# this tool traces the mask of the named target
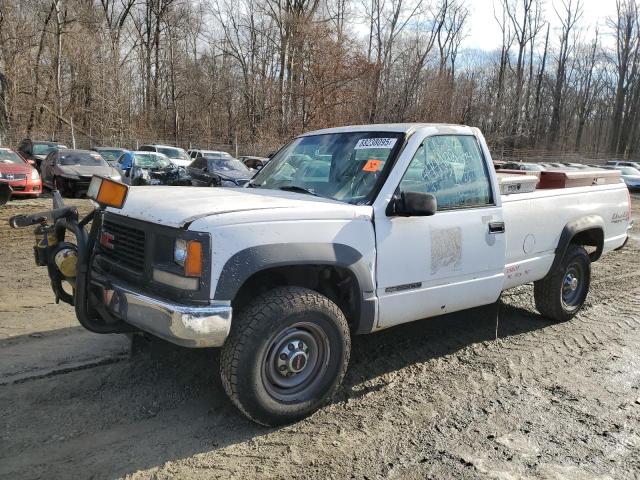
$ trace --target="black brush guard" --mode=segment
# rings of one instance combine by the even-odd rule
[[[100,227],[101,207],[96,208],[80,221],[77,208],[65,206],[59,191],[53,190],[53,209],[31,215],[20,215],[11,217],[8,222],[12,228],[24,228],[36,225],[35,234],[44,236],[54,233],[56,241],[54,245],[41,247],[45,251],[40,254],[43,263],[38,263],[38,257],[36,253],[36,264],[46,265],[56,299],[74,306],[78,322],[88,330],[97,333],[123,333],[136,332],[136,328],[114,317],[107,309],[103,302],[91,292],[89,274],[92,254]],[[64,245],[67,231],[75,237],[75,244],[70,245],[77,250],[76,273],[72,296],[63,289],[62,283],[65,278],[56,265],[54,257],[57,250],[56,245]],[[3,198],[3,189],[0,183],[0,198]]]

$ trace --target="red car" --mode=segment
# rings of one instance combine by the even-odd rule
[[[0,181],[9,184],[13,191],[11,196],[27,196],[38,197],[42,190],[42,183],[39,175],[36,169],[29,165],[30,164],[10,148],[0,148]]]

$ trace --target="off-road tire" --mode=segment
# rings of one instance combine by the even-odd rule
[[[248,418],[262,425],[274,426],[292,423],[309,415],[329,401],[342,381],[347,368],[350,354],[350,336],[348,324],[341,310],[329,299],[313,290],[297,287],[280,287],[272,290],[254,299],[233,318],[231,332],[221,351],[220,366],[221,381],[226,392],[232,401]],[[319,374],[310,376],[314,388],[293,395],[288,401],[275,398],[269,382],[265,380],[265,369],[269,369],[269,360],[276,349],[275,342],[288,332],[297,331],[298,325],[307,325],[324,333],[326,337],[322,345],[329,346],[325,362],[316,362],[316,367],[322,366]]]
[[[574,317],[583,306],[589,290],[591,271],[591,260],[583,245],[570,244],[563,258],[555,270],[539,281],[534,282],[534,297],[537,310],[546,317],[560,322],[567,321]],[[582,270],[582,277],[579,281],[581,290],[577,295],[575,300],[569,305],[563,301],[563,287],[568,270],[571,266],[577,264]]]

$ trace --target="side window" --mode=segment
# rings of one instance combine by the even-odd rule
[[[400,191],[431,193],[436,196],[438,210],[447,210],[459,208],[483,206],[492,204],[491,187],[488,173],[479,147],[475,137],[466,135],[444,135],[427,137],[417,151],[400,183]]]
[[[138,149],[141,151],[155,151],[155,147],[151,146],[142,146]]]

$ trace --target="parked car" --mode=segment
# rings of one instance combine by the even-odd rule
[[[115,147],[95,147],[90,149],[97,152],[112,166],[117,168],[117,162],[121,155],[127,151],[127,149]]]
[[[522,162],[507,162],[499,166],[499,169],[517,170],[532,171],[543,171],[547,169],[540,164],[536,163]]]
[[[142,151],[148,151],[161,153],[165,155],[177,166],[185,168],[191,163],[191,159],[185,150],[181,148],[170,146],[164,145],[151,144],[142,146],[137,150]]]
[[[99,153],[89,150],[57,149],[49,153],[42,163],[41,172],[43,185],[51,189],[56,189],[63,195],[77,196],[86,193],[93,174],[110,178],[120,181],[121,177],[117,169],[109,165]]]
[[[577,169],[582,170],[593,168],[588,165],[580,163],[574,162],[563,162],[563,165],[569,167],[573,169]]]
[[[258,171],[262,169],[268,162],[269,158],[265,157],[251,156],[241,156],[237,159],[240,161],[248,168],[252,170]]]
[[[130,185],[191,185],[191,181],[184,168],[176,166],[166,155],[157,152],[141,151],[135,151],[133,152],[126,152],[120,156],[117,162],[119,171],[123,179],[123,182]]]
[[[640,162],[630,161],[620,161],[614,160],[616,161],[607,161],[606,164],[608,166],[619,166],[632,167],[637,169],[640,170]]]
[[[58,149],[65,149],[69,147],[59,142],[53,141],[35,141],[25,137],[20,143],[18,147],[18,153],[24,157],[30,164],[35,165],[38,170],[41,170],[41,164],[45,157],[51,152]]]
[[[551,320],[562,323],[574,317],[586,303],[592,277],[601,271],[590,266],[603,255],[625,245],[631,225],[631,206],[627,189],[620,183],[574,188],[553,188],[502,195],[486,141],[477,128],[434,124],[356,125],[310,132],[294,138],[252,179],[251,188],[131,188],[95,178],[93,186],[100,220],[89,236],[72,217],[60,226],[77,236],[77,267],[71,271],[75,295],[60,298],[76,306],[75,312],[84,327],[101,334],[140,331],[189,348],[220,347],[221,385],[240,411],[259,424],[274,426],[297,421],[325,405],[340,386],[348,367],[352,335],[373,333],[389,327],[496,302],[503,291],[531,283],[536,310]],[[56,293],[63,274],[53,261],[54,244],[41,255]],[[37,223],[41,216],[12,218],[12,224],[25,226]],[[54,198],[58,216],[68,214],[61,202]],[[411,335],[415,328],[395,333]]]
[[[7,148],[0,148],[0,180],[10,185],[12,192],[12,196],[27,196],[38,197],[42,190],[42,184],[40,176],[35,167],[11,149]]]
[[[607,165],[603,168],[617,170],[621,171],[621,177],[627,186],[629,190],[636,190],[640,189],[640,169],[628,166],[617,166]]]
[[[190,177],[194,186],[209,186],[240,187],[246,185],[254,174],[241,162],[233,157],[225,158],[220,158],[205,156],[200,156],[195,159],[187,169],[187,172]]]
[[[194,159],[201,156],[207,156],[213,158],[235,158],[227,152],[223,151],[214,150],[196,149],[191,149],[186,152],[190,158]]]

